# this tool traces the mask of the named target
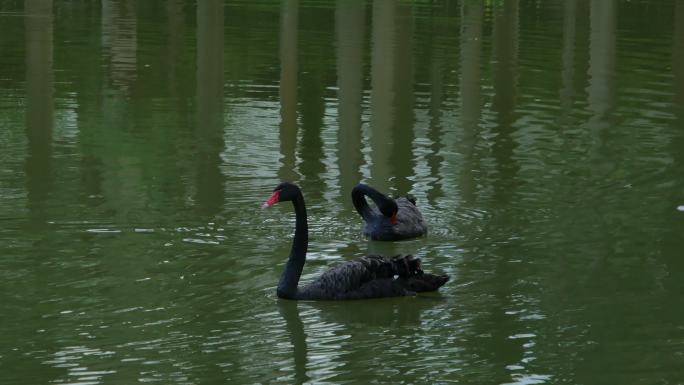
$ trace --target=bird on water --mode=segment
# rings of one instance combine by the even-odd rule
[[[367,184],[359,184],[352,189],[352,201],[356,210],[365,222],[362,232],[373,240],[386,241],[397,241],[421,236],[427,234],[427,225],[413,198],[407,197],[402,197],[394,199],[386,196]],[[376,207],[370,207],[365,197],[369,197],[375,203]]]
[[[437,275],[423,272],[420,259],[409,255],[390,257],[374,255],[363,256],[336,266],[328,270],[312,282],[301,287],[298,286],[305,262],[308,245],[308,226],[306,208],[303,195],[299,187],[293,183],[283,182],[276,187],[268,200],[261,207],[268,208],[280,202],[292,201],[296,218],[296,227],[290,254],[280,278],[276,293],[281,298],[300,300],[340,300],[406,296],[412,296],[419,292],[435,291],[449,280],[448,275]]]

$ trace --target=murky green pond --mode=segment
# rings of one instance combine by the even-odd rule
[[[182,0],[0,1],[0,384],[250,384],[254,383],[405,384],[683,384],[684,375],[684,2],[589,0],[523,1],[186,1]],[[426,270],[451,274],[451,280],[437,293],[408,298],[343,302],[295,302],[276,299],[275,288],[290,248],[295,221],[290,205],[261,211],[259,207],[281,179],[300,184],[309,210],[310,244],[303,280],[308,282],[329,267],[367,253],[420,255]],[[414,194],[430,226],[428,237],[386,244],[365,240],[350,198],[351,188],[361,180],[391,194]]]

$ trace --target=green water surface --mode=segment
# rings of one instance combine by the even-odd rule
[[[487,384],[684,384],[684,2],[674,0],[436,1],[57,0],[0,1],[0,385],[49,384]],[[342,302],[295,302],[276,299],[275,288],[290,247],[294,225],[292,206],[258,209],[281,179],[301,185],[309,212],[310,246],[302,280],[307,281],[334,265],[368,253],[418,255],[427,271],[448,273],[452,279],[437,293],[408,298]],[[350,198],[351,188],[361,180],[393,195],[413,194],[429,225],[428,237],[390,244],[365,240]]]

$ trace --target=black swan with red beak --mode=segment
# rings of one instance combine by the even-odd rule
[[[276,187],[271,196],[261,207],[265,208],[270,207],[279,202],[292,201],[296,217],[296,229],[290,254],[277,288],[277,295],[281,298],[301,300],[339,300],[407,296],[414,295],[418,292],[435,291],[450,278],[446,275],[425,274],[421,269],[420,259],[409,256],[398,256],[391,258],[373,255],[365,256],[343,263],[325,272],[311,283],[298,288],[299,280],[305,263],[308,244],[308,227],[306,209],[303,196],[298,186],[288,182],[283,182]]]
[[[357,211],[366,223],[363,229],[364,234],[374,240],[385,241],[394,241],[418,237],[426,234],[427,226],[413,199],[409,197],[402,197],[395,199],[386,196],[375,189],[365,184],[358,184],[352,191],[352,201]],[[377,207],[370,207],[366,200],[366,196],[370,197]]]

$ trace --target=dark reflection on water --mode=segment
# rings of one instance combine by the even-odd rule
[[[308,352],[306,336],[304,329],[304,325],[300,317],[297,302],[293,301],[278,301],[278,307],[281,317],[285,320],[287,331],[288,331],[292,347],[292,355],[294,359],[294,383],[301,384],[308,382],[311,378],[306,375],[307,358]]]
[[[478,2],[463,2],[461,11],[462,17],[460,32],[460,49],[461,55],[459,71],[461,75],[460,86],[460,96],[462,135],[457,142],[459,146],[459,151],[462,155],[463,163],[457,185],[461,193],[464,204],[469,207],[475,203],[477,193],[475,175],[479,167],[475,153],[481,126],[480,121],[482,112],[481,75],[481,57],[483,26],[483,5]]]
[[[472,2],[328,1],[150,1],[108,0],[100,2],[5,2],[0,17],[0,161],[0,384],[50,383],[111,384],[142,382],[180,383],[681,383],[684,332],[681,302],[684,186],[684,5],[675,1]],[[412,253],[422,258],[426,269],[451,274],[452,280],[436,295],[343,303],[279,301],[273,293],[290,247],[295,218],[288,204],[262,211],[258,207],[281,178],[301,184],[309,207],[310,246],[302,281],[310,281],[330,267],[364,253]],[[361,223],[349,200],[350,189],[362,180],[394,195],[413,194],[431,227],[428,237],[397,243],[368,242],[360,234]]]
[[[376,375],[375,371],[363,364],[368,362],[381,363],[382,358],[375,354],[384,351],[400,351],[412,346],[419,347],[421,337],[414,332],[421,326],[421,315],[444,305],[444,299],[438,296],[422,296],[424,297],[365,301],[345,303],[325,302],[306,302],[278,301],[279,313],[284,320],[290,341],[291,356],[294,364],[293,375],[295,383],[304,383],[312,379],[312,374],[322,374],[318,379],[339,382],[365,379],[370,380]],[[425,365],[417,356],[400,365],[392,368],[384,368],[382,364],[377,366],[376,370],[384,371],[389,380],[399,380],[409,373]],[[367,338],[378,336],[375,345],[367,345]],[[355,351],[354,346],[359,347],[363,346],[365,351]],[[417,378],[424,378],[424,373]]]
[[[296,180],[295,153],[297,138],[298,71],[298,0],[282,1],[280,17],[280,61],[281,65],[280,80],[280,113],[281,117],[280,128],[281,165],[278,176],[282,180]]]
[[[28,2],[26,11],[28,15],[25,28],[26,36],[26,122],[27,154],[25,163],[27,203],[33,225],[44,222],[47,215],[45,204],[49,197],[54,185],[54,168],[52,164],[53,152],[52,146],[53,130],[53,31],[52,1],[43,2]]]
[[[392,23],[395,28],[395,72],[393,73],[394,95],[392,121],[391,147],[389,160],[391,167],[389,168],[390,178],[394,179],[394,186],[399,194],[404,194],[412,190],[412,181],[408,178],[414,174],[415,163],[412,146],[415,140],[414,127],[415,123],[414,116],[414,100],[415,96],[413,86],[415,78],[413,60],[415,49],[413,39],[413,7],[407,4],[399,3],[396,7],[395,19]]]
[[[363,163],[362,146],[362,124],[363,90],[365,39],[366,30],[365,21],[366,13],[365,4],[360,1],[352,1],[338,0],[336,4],[335,21],[337,71],[338,127],[337,143],[338,147],[337,153],[339,174],[339,194],[343,206],[349,211],[353,206],[349,198],[351,189],[362,179],[361,168]]]
[[[389,170],[390,145],[393,138],[391,132],[393,127],[392,112],[392,104],[394,100],[393,79],[393,73],[395,69],[395,61],[394,57],[396,44],[394,39],[395,27],[394,20],[397,4],[391,0],[373,1],[372,13],[371,48],[371,59],[370,132],[371,176],[377,189],[388,192],[388,183],[391,177]]]
[[[224,190],[223,175],[220,169],[221,161],[220,155],[225,148],[223,140],[224,82],[223,70],[224,64],[222,51],[224,43],[223,35],[224,31],[223,2],[211,0],[198,3],[197,20],[197,51],[197,122],[196,126],[197,134],[197,173],[198,177],[196,199],[201,212],[211,215],[219,211],[223,204],[225,195]]]
[[[519,9],[517,1],[507,1],[501,7],[494,10],[493,21],[493,53],[494,61],[492,110],[496,115],[496,121],[493,140],[495,169],[494,174],[494,201],[504,207],[509,205],[512,198],[511,194],[515,192],[517,181],[516,175],[520,167],[514,155],[518,146],[515,139],[517,114],[516,109],[518,50],[518,15]]]

